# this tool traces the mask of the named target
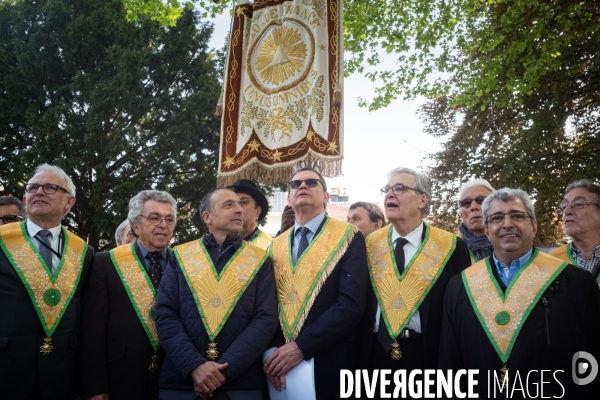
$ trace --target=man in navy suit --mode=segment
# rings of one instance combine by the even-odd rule
[[[318,172],[310,168],[302,168],[294,174],[290,183],[288,202],[295,212],[295,225],[272,242],[273,262],[280,305],[280,327],[273,344],[277,348],[266,360],[263,366],[269,380],[277,391],[286,387],[286,374],[305,359],[314,358],[314,371],[316,399],[339,398],[340,369],[354,369],[356,365],[357,327],[363,314],[367,298],[368,284],[364,237],[355,226],[328,217],[325,213],[325,207],[329,199],[325,180]]]

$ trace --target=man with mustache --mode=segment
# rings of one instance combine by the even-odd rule
[[[584,398],[598,392],[600,380],[584,386],[575,385],[571,376],[573,356],[583,350],[599,360],[599,342],[597,336],[600,326],[600,291],[590,274],[563,261],[543,253],[532,246],[538,228],[532,202],[523,190],[504,188],[489,195],[482,204],[486,234],[495,248],[492,256],[485,258],[451,279],[446,290],[440,351],[440,369],[460,369],[479,370],[477,393],[484,396],[497,378],[506,391],[500,396],[534,398],[541,389],[546,397],[565,398]],[[552,371],[544,376],[540,371]]]
[[[76,353],[80,336],[81,299],[90,272],[94,250],[82,239],[65,229],[61,224],[63,218],[75,204],[75,187],[70,177],[60,167],[44,164],[37,167],[33,176],[25,186],[24,202],[28,217],[26,221],[0,226],[0,397],[8,399],[35,399],[56,400],[73,399],[78,398]]]
[[[81,389],[83,399],[104,400],[156,400],[158,396],[158,380],[164,355],[159,342],[153,317],[156,296],[165,266],[171,256],[168,245],[173,237],[177,219],[177,205],[175,199],[166,191],[144,190],[135,195],[129,202],[128,224],[136,239],[133,243],[122,245],[108,252],[102,252],[95,255],[90,279],[83,299],[82,336],[80,351]]]
[[[600,266],[600,185],[594,184],[588,180],[579,180],[569,185],[566,189],[566,193],[563,202],[559,208],[562,213],[565,232],[573,240],[568,244],[563,246],[551,252],[550,254],[579,267],[591,272],[597,277]]]
[[[486,237],[481,206],[485,198],[495,190],[486,179],[475,179],[465,182],[461,187],[458,196],[458,203],[462,221],[458,228],[459,233],[456,235],[466,241],[471,257],[473,263],[474,263],[492,254],[493,250],[493,246]]]
[[[380,190],[384,198],[385,213],[391,225],[373,232],[367,239],[367,255],[372,286],[371,295],[366,314],[361,361],[370,371],[383,369],[396,370],[437,369],[444,292],[449,279],[470,265],[469,253],[465,242],[453,234],[426,224],[423,219],[429,215],[431,204],[431,184],[426,176],[407,168],[396,168],[389,173],[387,185]],[[374,397],[379,398],[379,385]]]
[[[200,203],[200,213],[208,232],[201,239],[174,247],[174,256],[170,260],[161,284],[156,307],[156,324],[160,340],[166,354],[159,382],[161,400],[212,398],[218,400],[262,400],[266,383],[260,357],[273,337],[277,326],[277,305],[273,272],[270,260],[266,251],[243,240],[240,235],[243,227],[243,208],[237,194],[232,189],[222,188],[207,193]]]
[[[241,202],[244,218],[243,229],[241,235],[244,240],[266,250],[270,245],[273,238],[258,228],[258,221],[262,220],[267,215],[269,206],[267,198],[259,191],[257,186],[253,181],[245,179],[238,179],[230,188],[236,192]]]

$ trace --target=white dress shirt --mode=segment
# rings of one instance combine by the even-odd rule
[[[422,237],[424,228],[424,224],[422,222],[417,228],[405,236],[400,235],[392,225],[393,230],[391,239],[395,249],[397,238],[403,238],[408,241],[403,247],[405,258],[405,262],[404,267],[406,267],[415,255],[422,242]],[[413,315],[405,328],[416,331],[417,333],[421,333],[421,323],[419,309]],[[378,332],[380,320],[381,310],[378,302],[374,328],[373,332]]]

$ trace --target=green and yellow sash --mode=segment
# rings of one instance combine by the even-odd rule
[[[218,274],[208,252],[201,239],[174,247],[174,252],[193,295],[203,323],[209,337],[213,342],[227,321],[237,303],[260,269],[268,255],[266,251],[258,247],[243,241],[241,246]]]
[[[489,339],[502,361],[506,363],[520,331],[531,311],[546,289],[566,267],[567,263],[553,257],[540,252],[536,249],[527,264],[520,268],[504,294],[492,272],[491,257],[486,258],[462,272],[462,278],[471,304],[481,324]]]
[[[573,258],[572,254],[572,250],[571,243],[566,244],[568,245],[564,245],[550,252],[549,255],[553,256],[573,265],[577,266],[576,260]]]
[[[457,237],[453,234],[425,224],[425,237],[421,245],[400,275],[393,251],[394,247],[392,241],[393,226],[378,230],[369,235],[366,243],[370,278],[381,310],[384,322],[391,337],[394,341],[408,323],[441,274],[456,246]]]
[[[114,266],[125,288],[133,306],[155,352],[159,350],[160,344],[155,324],[155,304],[156,292],[144,265],[138,258],[135,247],[135,243],[120,246],[110,251],[110,256]]]
[[[320,231],[294,265],[292,255],[293,228],[289,229],[286,234],[282,234],[274,239],[271,248],[271,252],[278,294],[281,327],[287,342],[293,341],[298,335],[321,288],[347,249],[358,229],[352,225],[327,217]]]
[[[51,337],[57,327],[75,292],[79,282],[87,249],[86,243],[76,235],[62,228],[65,239],[60,262],[54,274],[50,270],[41,257],[26,231],[26,222],[5,225],[0,228],[0,245],[26,288],[47,336]]]
[[[272,243],[273,239],[271,236],[260,230],[259,229],[259,233],[256,238],[253,239],[250,243],[266,251]]]

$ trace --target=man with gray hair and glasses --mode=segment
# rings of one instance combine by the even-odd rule
[[[23,221],[26,217],[25,207],[22,202],[18,199],[14,197],[10,196],[0,196],[0,226],[10,223],[19,222]]]
[[[444,290],[449,280],[471,264],[466,243],[455,235],[429,225],[422,220],[430,214],[431,200],[431,185],[429,179],[423,174],[407,168],[396,168],[388,174],[388,184],[381,189],[386,215],[391,225],[371,233],[367,239],[367,256],[372,286],[371,299],[367,306],[366,317],[365,337],[361,344],[366,354],[361,354],[361,363],[371,371],[386,369],[394,371],[401,369],[409,370],[437,369]]]
[[[136,239],[134,243],[122,245],[110,251],[96,254],[86,293],[83,299],[82,336],[80,347],[80,364],[82,399],[149,400],[158,398],[158,379],[165,352],[161,348],[154,321],[155,300],[164,269],[170,256],[168,245],[172,238],[177,219],[177,205],[175,199],[165,191],[145,190],[140,192],[130,200],[128,222]]]
[[[600,265],[600,185],[594,184],[588,180],[578,180],[567,187],[564,199],[558,210],[563,214],[563,221],[565,232],[573,240],[568,244],[560,247],[550,253],[552,255],[570,263],[593,273],[599,281],[598,272]]]
[[[465,240],[469,249],[472,261],[474,263],[492,254],[493,250],[493,246],[486,236],[485,231],[482,210],[482,204],[486,197],[493,193],[494,189],[486,179],[474,179],[466,182],[461,186],[458,196],[458,203],[462,222],[460,223],[457,236]]]
[[[530,197],[523,190],[504,188],[489,195],[482,204],[486,234],[494,247],[493,255],[480,261],[453,278],[448,285],[445,296],[439,369],[456,371],[460,369],[479,370],[478,383],[474,392],[484,396],[495,385],[494,390],[504,390],[501,396],[514,397],[515,391],[519,397],[538,397],[540,391],[548,397],[563,398],[584,398],[598,392],[600,380],[584,385],[574,383],[575,362],[583,352],[589,353],[598,360],[600,356],[597,336],[600,329],[600,291],[590,274],[563,261],[541,252],[532,245],[538,226]]]
[[[94,250],[82,239],[65,229],[61,224],[63,218],[75,204],[75,188],[72,181],[61,168],[45,163],[36,168],[33,176],[25,186],[24,201],[28,216],[26,221],[0,226],[0,390],[4,399],[73,399],[78,397],[76,354],[79,337],[80,301],[90,270]]]

